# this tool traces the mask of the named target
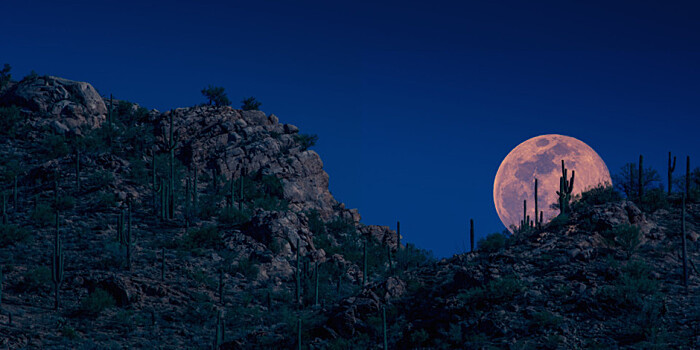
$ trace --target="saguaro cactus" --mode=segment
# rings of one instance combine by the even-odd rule
[[[300,305],[301,295],[301,283],[300,278],[301,280],[300,261],[300,251],[299,247],[300,245],[300,241],[301,240],[297,239],[296,252],[296,269],[295,273],[296,287],[296,303]]]
[[[687,195],[683,194],[682,199],[682,226],[681,224],[682,230],[682,264],[683,272],[682,280],[687,292],[688,288],[688,284],[687,261],[687,253],[686,230],[685,220],[686,216],[686,196]]]
[[[686,165],[685,190],[686,196],[687,198],[690,194],[690,158],[688,155],[686,161]]]
[[[174,191],[175,187],[174,182],[174,149],[178,146],[174,140],[173,135],[174,124],[173,126],[173,114],[172,110],[169,116],[169,122],[170,126],[169,131],[169,139],[168,143],[169,157],[169,195],[167,200],[168,210],[168,219],[172,219],[174,216]]]
[[[131,202],[129,199],[127,205],[127,211],[128,219],[127,229],[125,238],[126,244],[126,250],[127,270],[131,272],[131,257],[132,235],[132,217]]]
[[[640,202],[643,196],[643,156],[641,155],[639,156],[638,175],[638,197]]]
[[[382,321],[383,341],[383,348],[384,350],[388,350],[387,332],[386,319],[386,315],[385,306],[382,306]]]
[[[17,175],[16,174],[13,178],[13,203],[15,212],[18,212],[19,208],[18,196],[17,177]]]
[[[670,151],[668,154],[668,194],[670,197],[672,190],[672,174],[675,169],[676,165],[676,158],[677,157],[673,156],[673,162],[672,159],[672,155]]]
[[[567,180],[567,170],[565,166],[564,160],[562,160],[562,175],[560,178],[560,190],[556,192],[559,197],[559,201],[560,213],[564,214],[568,212],[570,199],[574,184],[575,170],[572,170],[572,174],[570,180]]]
[[[539,179],[535,178],[534,193],[534,225],[535,229],[540,227],[540,223],[538,219],[538,212],[539,214],[538,207],[538,180]]]
[[[76,147],[75,154],[75,167],[76,187],[76,191],[80,191],[81,187],[80,174],[80,149],[77,145]]]
[[[214,347],[212,347],[216,350],[220,348],[224,341],[224,328],[222,310],[219,310],[217,316],[216,330],[214,342]]]
[[[367,243],[366,239],[363,243],[363,273],[362,286],[365,286],[367,281],[367,270],[368,272],[367,265]]]
[[[156,169],[156,158],[155,149],[153,150],[152,165],[152,179],[153,201],[153,207],[154,215],[158,216],[158,206],[157,204],[158,194],[162,192],[163,187],[161,183],[158,182],[157,174]]]
[[[6,194],[3,190],[2,197],[2,224],[5,225],[8,223],[8,219],[6,207],[7,203]]]
[[[302,348],[301,335],[302,332],[301,331],[302,323],[300,318],[298,318],[298,329],[297,336],[298,350],[301,350]]]
[[[220,302],[223,305],[225,305],[224,298],[224,286],[225,288],[224,281],[224,273],[223,268],[219,270],[219,291],[218,289]]]
[[[474,220],[472,219],[470,219],[470,251],[473,252],[474,250],[474,233],[475,235],[474,228]]]
[[[64,275],[64,257],[61,243],[60,238],[59,212],[56,210],[56,222],[55,239],[54,250],[52,260],[52,280],[54,284],[54,296],[55,298],[54,309],[58,311],[59,305],[59,289],[63,279]]]
[[[2,290],[3,280],[3,275],[2,266],[0,266],[0,310],[2,306],[2,296],[3,288]]]
[[[314,271],[315,273],[315,292],[314,305],[318,306],[319,288],[319,270],[318,261],[315,261]]]
[[[161,256],[161,280],[164,281],[165,277],[165,247],[162,247]]]

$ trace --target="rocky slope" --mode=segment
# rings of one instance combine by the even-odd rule
[[[679,241],[680,209],[676,199],[665,209],[643,214],[634,203],[625,201],[579,206],[569,218],[507,239],[496,235],[481,243],[479,251],[437,261],[412,245],[397,245],[397,233],[384,226],[364,226],[357,211],[347,209],[330,194],[322,162],[296,127],[262,112],[204,105],[161,112],[102,97],[88,84],[54,77],[36,76],[12,83],[0,93],[4,129],[0,131],[0,180],[7,199],[7,224],[0,225],[0,261],[3,273],[0,325],[0,346],[8,348],[211,348],[218,335],[221,348],[297,348],[299,335],[304,349],[382,348],[383,336],[382,309],[385,313],[388,348],[696,348],[700,342],[699,279],[693,264],[687,292],[680,282]],[[65,265],[58,310],[54,310],[52,272],[57,208]],[[689,257],[698,262],[698,203],[688,204]],[[127,212],[122,226],[133,238],[130,250],[120,241],[119,216]],[[167,198],[168,188],[173,189],[172,206]],[[15,203],[13,185],[16,177],[18,195]]]

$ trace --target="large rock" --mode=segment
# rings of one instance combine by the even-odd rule
[[[0,104],[7,105],[17,105],[35,112],[38,112],[47,116],[60,119],[62,124],[68,127],[71,131],[78,132],[80,127],[96,128],[104,118],[107,113],[107,108],[101,96],[89,83],[76,81],[50,76],[41,76],[25,79],[14,85],[0,98]]]

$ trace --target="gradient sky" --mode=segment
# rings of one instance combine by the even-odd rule
[[[597,150],[613,174],[626,162],[635,161],[640,153],[645,155],[645,164],[658,168],[664,180],[668,150],[700,164],[700,9],[697,2],[628,1],[545,1],[422,2],[398,1],[390,3],[279,1],[224,2],[194,1],[7,1],[0,3],[0,63],[11,63],[16,80],[32,71],[90,82],[101,93],[163,111],[205,102],[199,91],[208,84],[224,86],[233,102],[252,95],[263,103],[261,109],[320,137],[314,149],[322,156],[334,196],[351,208],[359,208],[365,223],[392,226],[400,219],[404,238],[443,257],[462,251],[468,235],[468,218],[475,218],[477,237],[503,230],[492,200],[493,180],[501,160],[520,142],[541,134],[556,133],[576,137]]]

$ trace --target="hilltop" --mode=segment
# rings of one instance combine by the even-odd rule
[[[216,343],[224,349],[295,348],[299,342],[308,349],[382,348],[385,336],[389,348],[503,348],[507,349],[648,348],[697,348],[700,343],[699,273],[693,262],[699,261],[698,222],[700,207],[695,196],[685,206],[690,276],[687,290],[682,284],[680,254],[680,199],[674,194],[652,209],[613,196],[575,202],[572,213],[537,229],[525,230],[511,237],[494,234],[479,243],[479,250],[437,261],[430,253],[400,241],[400,233],[385,226],[364,225],[358,210],[345,208],[328,190],[329,177],[318,154],[312,150],[313,138],[272,114],[223,106],[201,105],[162,112],[143,108],[137,104],[100,95],[90,84],[49,76],[31,75],[0,90],[0,187],[5,195],[6,220],[0,227],[0,262],[3,274],[0,323],[1,345],[10,348],[210,348]],[[59,231],[64,268],[54,273],[55,232]],[[53,274],[60,275],[59,306],[55,311]]]

